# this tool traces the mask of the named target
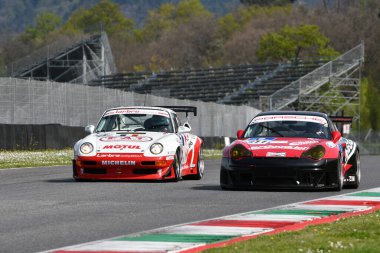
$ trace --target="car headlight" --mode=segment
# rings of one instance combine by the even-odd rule
[[[151,153],[156,154],[160,154],[163,150],[163,145],[159,143],[155,143],[151,145],[150,148]]]
[[[302,153],[301,157],[306,158],[314,159],[315,160],[319,160],[323,158],[325,154],[325,148],[323,146],[319,145],[313,147],[306,151]]]
[[[84,143],[80,146],[80,151],[84,154],[88,154],[92,152],[94,148],[92,144],[88,142]]]
[[[252,156],[252,152],[246,148],[242,145],[237,145],[233,147],[230,152],[230,157],[233,159],[240,159],[244,157],[250,157]]]

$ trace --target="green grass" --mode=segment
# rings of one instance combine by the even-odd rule
[[[42,166],[67,165],[71,165],[71,161],[73,157],[73,149],[65,149],[63,150],[39,150],[27,151],[23,150],[13,151],[0,151],[0,169],[5,168],[33,167]],[[221,158],[222,150],[204,150],[203,155],[205,159],[216,159]]]
[[[204,150],[203,151],[203,155],[204,159],[221,159],[223,150],[213,149],[206,149]]]
[[[365,253],[380,252],[380,247],[379,243],[380,235],[380,210],[370,214],[351,217],[339,220],[335,222],[326,224],[310,226],[300,231],[286,232],[274,235],[264,235],[244,242],[236,243],[226,247],[207,250],[203,253],[246,253],[250,252],[269,253],[325,253],[329,252],[333,253],[337,252],[342,253]]]
[[[0,151],[0,168],[7,168],[30,167],[44,166],[63,165],[70,165],[73,157],[73,149],[65,149],[63,150],[44,150],[28,151],[24,150],[14,151]]]

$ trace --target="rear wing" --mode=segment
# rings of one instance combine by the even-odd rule
[[[351,125],[353,121],[353,117],[349,116],[329,116],[332,122],[336,124],[339,130],[342,134],[346,135],[350,133],[350,125]]]
[[[353,117],[349,116],[329,116],[330,119],[335,123],[342,123],[351,124],[353,120]]]
[[[187,118],[189,113],[193,113],[194,116],[197,116],[197,107],[191,106],[157,106],[160,107],[170,109],[176,112],[185,112],[186,114],[186,116]]]

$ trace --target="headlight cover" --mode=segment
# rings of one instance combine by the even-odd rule
[[[244,157],[250,157],[252,156],[252,152],[246,148],[242,145],[235,145],[235,146],[231,148],[230,152],[230,156],[231,158],[237,160],[235,159],[240,159]]]
[[[323,146],[319,145],[317,145],[302,153],[301,157],[305,158],[309,158],[315,160],[319,160],[323,158],[325,154],[325,148]]]
[[[80,146],[80,151],[84,154],[88,154],[92,152],[94,148],[92,144],[88,142],[84,143]]]
[[[163,150],[163,145],[160,143],[155,143],[151,145],[150,148],[150,152],[153,154],[160,154]]]

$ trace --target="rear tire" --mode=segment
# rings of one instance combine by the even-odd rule
[[[229,184],[228,185],[228,181],[226,172],[224,172],[221,168],[220,173],[220,187],[221,189],[226,191],[229,190],[235,190],[234,186],[231,184],[233,183]]]
[[[361,174],[360,159],[360,155],[357,149],[353,157],[351,158],[352,160],[351,165],[352,163],[352,169],[354,172],[353,176],[355,177],[355,182],[352,184],[347,185],[347,188],[351,188],[356,189],[359,187],[361,179]],[[351,175],[348,176],[352,176],[352,173]]]

